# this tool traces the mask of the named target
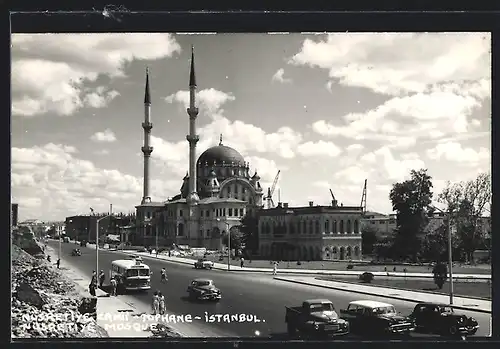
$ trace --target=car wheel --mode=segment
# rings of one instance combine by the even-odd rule
[[[457,335],[458,330],[457,329],[456,325],[453,325],[449,327],[448,332],[451,336],[453,336]]]

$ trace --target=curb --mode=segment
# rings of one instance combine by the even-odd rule
[[[273,279],[281,281],[300,284],[305,285],[322,288],[338,290],[346,292],[346,289],[338,287],[330,286],[318,285],[306,282],[294,280],[287,279],[278,277],[274,277]],[[398,297],[386,295],[382,295],[376,294],[369,292],[354,290],[349,290],[348,292],[374,296],[374,295],[380,297],[392,299],[401,300],[413,303],[422,303],[416,300],[402,297]],[[491,314],[491,311],[483,310],[484,309],[471,308],[460,306],[451,305],[453,308],[463,310]]]
[[[414,292],[430,294],[437,295],[445,295],[447,294],[429,291],[421,290],[418,291],[396,287],[389,286],[375,285],[370,285],[370,287],[374,287],[391,289],[405,291],[410,291]],[[457,295],[457,296],[466,298],[479,300],[484,301],[490,301],[491,303],[491,299],[474,296],[470,296],[462,295],[461,296]],[[331,281],[344,283],[348,284],[359,285],[356,283],[347,281],[331,280],[324,280],[316,277],[315,279],[322,281]]]

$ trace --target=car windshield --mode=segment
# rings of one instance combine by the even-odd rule
[[[316,312],[335,312],[335,309],[332,303],[318,303],[316,304],[311,304],[310,307],[310,311],[311,313]]]
[[[213,283],[212,282],[207,280],[208,281],[200,281],[196,282],[196,286],[209,286]]]
[[[378,307],[373,309],[373,313],[378,314],[393,314],[397,312],[393,306],[387,306],[385,307]]]

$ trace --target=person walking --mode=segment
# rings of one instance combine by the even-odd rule
[[[90,284],[89,285],[89,293],[93,296],[95,297],[96,296],[96,292],[97,284],[96,275],[94,271]]]
[[[164,315],[165,313],[165,299],[164,295],[160,292],[158,292],[159,306],[159,313],[160,315]]]
[[[273,275],[277,275],[277,272],[278,262],[275,261],[273,264]]]
[[[58,269],[60,269],[60,259],[57,259],[56,264]]]
[[[117,294],[116,295],[117,287],[117,282],[115,278],[114,277],[110,280],[111,288],[111,294],[112,296],[116,296]]]
[[[158,291],[155,291],[153,295],[152,304],[153,315],[157,315],[159,312],[159,300]]]
[[[161,270],[161,280],[162,284],[164,282],[166,282],[166,270],[167,269],[163,268]]]
[[[244,259],[245,258],[241,257],[240,262],[240,267],[243,268],[244,266]]]
[[[99,287],[102,288],[103,286],[103,284],[105,280],[105,275],[103,270],[101,270],[99,274]]]

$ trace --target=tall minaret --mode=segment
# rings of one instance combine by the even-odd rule
[[[154,125],[150,122],[151,102],[150,98],[149,77],[149,68],[146,68],[146,83],[145,87],[144,108],[144,121],[142,125],[144,132],[144,144],[141,149],[143,153],[144,158],[143,181],[143,197],[141,203],[142,204],[152,201],[149,195],[149,161],[153,148],[150,144],[150,139],[151,131]]]
[[[186,109],[189,116],[189,135],[185,136],[189,144],[189,193],[187,199],[187,203],[191,205],[195,205],[198,203],[199,199],[197,192],[196,158],[196,147],[199,137],[196,133],[196,120],[198,113],[198,108],[195,106],[196,92],[197,87],[196,82],[194,62],[194,48],[192,45],[192,51],[189,86],[190,100],[189,108]]]

